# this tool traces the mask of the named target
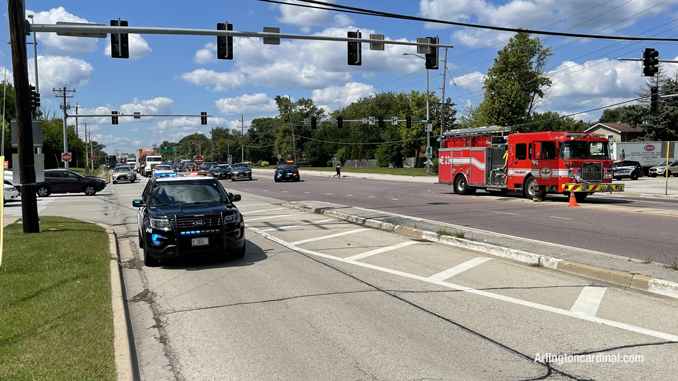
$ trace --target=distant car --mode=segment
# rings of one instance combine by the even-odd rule
[[[201,171],[204,170],[209,171],[212,166],[217,165],[219,164],[215,162],[205,162],[199,166]]]
[[[230,178],[232,169],[230,165],[225,164],[223,165],[215,165],[210,168],[210,174],[214,177],[220,179],[228,179]]]
[[[613,163],[613,177],[617,180],[628,177],[632,180],[636,180],[643,175],[643,169],[640,163],[636,161],[623,160]]]
[[[190,172],[192,169],[194,165],[194,163],[190,162],[185,162],[182,167],[180,171],[178,172]]]
[[[650,177],[664,176],[667,165],[666,164],[666,159],[661,164],[651,167],[648,172]],[[678,161],[671,161],[668,166],[669,168],[668,174],[669,176],[673,175],[674,177],[678,177]]]
[[[12,185],[18,190],[16,191],[20,191],[20,184],[13,181],[13,171],[11,170],[4,170],[4,180],[8,182]]]
[[[5,180],[4,181],[4,182],[3,204],[6,204],[8,199],[10,200],[14,200],[19,197],[19,192],[9,181]]]
[[[87,195],[94,195],[106,187],[106,182],[101,179],[93,177],[86,177],[75,172],[68,170],[53,169],[44,171],[45,181],[40,183],[36,184],[36,191],[38,196],[42,197],[46,197],[53,193],[78,193],[83,192]]]
[[[238,179],[245,179],[252,180],[252,172],[251,168],[248,163],[244,162],[245,163],[237,163],[232,165],[231,181],[234,181]]]
[[[211,177],[177,177],[173,178],[152,178],[144,189],[141,198],[133,201],[132,205],[139,208],[137,215],[139,246],[143,249],[145,266],[159,266],[162,260],[175,257],[200,255],[214,253],[241,258],[245,255],[245,226],[242,215],[233,203],[240,200],[241,196],[226,192],[219,181]]]
[[[155,166],[155,167],[153,171],[153,177],[176,177],[177,175],[175,171],[173,169],[171,165],[163,164],[162,164]]]
[[[275,169],[274,176],[274,181],[279,182],[285,180],[295,181],[296,182],[300,181],[300,177],[298,169],[295,163],[290,161],[285,162],[281,162],[277,164]]]
[[[114,185],[121,181],[133,182],[136,181],[136,172],[133,166],[127,165],[118,164],[113,171],[113,179],[112,181]]]

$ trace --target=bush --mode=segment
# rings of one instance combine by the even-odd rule
[[[438,174],[439,167],[438,164],[438,158],[436,158],[431,160],[433,164],[431,167],[432,173],[437,174]]]
[[[265,167],[269,165],[269,162],[267,161],[262,160],[257,164],[261,167]]]

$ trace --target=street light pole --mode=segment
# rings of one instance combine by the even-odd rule
[[[429,71],[430,70],[426,69],[426,125],[427,140],[426,149],[427,154],[430,147],[430,132],[427,125],[430,123],[429,108]],[[426,60],[426,58],[416,54],[408,53],[403,53],[403,55],[411,55]],[[429,160],[427,156],[426,166],[427,170],[427,175],[430,175],[430,167],[428,163]]]

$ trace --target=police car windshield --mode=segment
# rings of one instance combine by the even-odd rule
[[[296,168],[294,163],[281,163],[276,166],[280,169],[294,169]]]
[[[172,170],[171,166],[167,165],[159,165],[155,167],[156,171],[170,171]]]
[[[605,142],[597,141],[574,140],[570,141],[561,142],[560,147],[560,153],[561,159],[567,159],[565,152],[569,151],[569,159],[585,159],[606,160],[610,159],[609,143]]]
[[[173,182],[157,183],[151,193],[149,206],[152,206],[204,203],[225,203],[229,201],[223,189],[217,182],[193,181],[182,181],[180,182]]]

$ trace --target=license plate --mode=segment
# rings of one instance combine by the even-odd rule
[[[192,238],[192,246],[206,246],[209,244],[209,240],[208,237],[198,237],[196,238]]]

